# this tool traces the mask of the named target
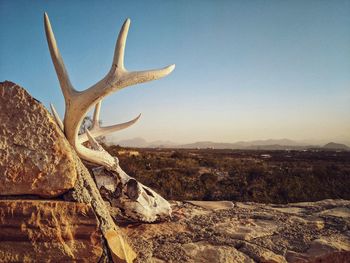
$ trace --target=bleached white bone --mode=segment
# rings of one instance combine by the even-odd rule
[[[56,122],[56,123],[62,131],[64,131],[64,127],[63,123],[58,114],[53,104],[51,103],[50,102],[50,107],[53,115]]]
[[[150,188],[142,184],[124,172],[120,166],[117,158],[113,158],[117,168],[112,172],[115,178],[111,177],[109,171],[108,175],[104,173],[105,169],[101,167],[93,169],[94,176],[99,190],[103,186],[110,191],[115,192],[119,181],[122,185],[122,192],[117,201],[115,206],[122,208],[125,214],[130,220],[148,222],[153,222],[157,220],[162,220],[170,216],[172,211],[169,202]],[[92,149],[100,151],[105,151],[101,145],[91,135],[89,130],[85,131]],[[129,198],[128,193],[130,187],[133,187],[134,198]]]
[[[116,131],[122,130],[129,127],[135,123],[137,122],[137,120],[141,117],[141,113],[135,118],[130,121],[122,123],[104,127],[101,127],[100,123],[100,119],[99,117],[100,115],[101,101],[96,104],[93,116],[92,125],[91,129],[89,131],[92,137],[97,138],[97,137],[106,135],[112,133]],[[88,140],[88,137],[86,133],[82,134],[78,136],[79,143],[82,143]]]
[[[90,149],[82,145],[78,138],[79,129],[84,117],[92,106],[96,104],[104,98],[112,93],[125,87],[158,79],[167,75],[173,71],[175,65],[168,66],[162,69],[143,71],[134,71],[130,72],[125,69],[124,60],[125,45],[130,23],[130,19],[126,20],[123,25],[118,36],[114,54],[113,62],[110,70],[104,78],[89,88],[83,91],[76,91],[71,83],[66,69],[58,48],[51,26],[48,16],[45,12],[44,16],[46,36],[51,56],[60,84],[65,100],[66,107],[64,121],[64,132],[68,140],[77,152],[80,157],[88,161],[105,166],[107,168],[111,169],[115,168],[115,162],[111,162],[111,156],[106,152],[102,152]]]
[[[92,137],[96,138],[100,136],[106,135],[129,127],[132,125],[140,118],[141,114],[140,114],[135,118],[130,121],[105,127],[101,127],[99,121],[99,117],[101,104],[101,100],[100,102],[96,104],[93,117],[93,121],[91,129],[89,130]],[[63,132],[64,130],[64,126],[53,104],[49,104],[56,123]],[[88,140],[88,136],[87,136],[86,132],[78,136],[80,144],[81,143],[83,143]]]
[[[127,86],[160,78],[167,75],[174,69],[174,65],[158,70],[135,72],[128,72],[124,66],[124,59],[125,43],[130,22],[129,18],[125,21],[119,34],[115,50],[112,67],[108,74],[100,81],[87,90],[80,92],[75,90],[70,81],[56,43],[47,14],[45,12],[45,29],[50,52],[56,71],[65,100],[66,108],[63,124],[52,104],[52,111],[57,123],[64,131],[65,135],[77,152],[80,157],[86,160],[103,166],[93,169],[97,185],[103,186],[110,191],[118,191],[117,187],[121,182],[122,186],[122,195],[116,199],[116,203],[131,219],[141,221],[152,222],[159,219],[161,220],[171,215],[171,208],[169,203],[162,197],[154,191],[138,182],[133,178],[127,175],[119,165],[118,158],[112,156],[96,141],[95,137],[130,126],[137,121],[140,116],[128,122],[107,127],[100,127],[99,122],[99,118],[101,103],[102,99],[111,93]],[[86,130],[85,134],[78,138],[78,132],[83,119],[87,112],[94,104],[95,106],[92,128],[91,130]],[[85,138],[89,140],[91,149],[81,145]]]

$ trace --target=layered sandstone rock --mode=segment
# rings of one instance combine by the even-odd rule
[[[324,200],[324,201],[283,205],[269,205],[253,203],[237,203],[230,207],[227,203],[203,202],[173,202],[173,219],[169,222],[160,223],[151,225],[147,224],[129,225],[123,229],[130,239],[139,256],[136,262],[173,262],[229,263],[240,262],[263,262],[280,263],[284,262],[299,263],[314,262],[343,263],[350,262],[350,201],[340,200]]]
[[[29,95],[24,89],[13,83],[8,81],[0,83],[0,195],[16,195],[29,194],[50,197],[56,196],[66,191],[74,186],[76,179],[76,174],[75,167],[70,146],[49,113],[42,104]]]
[[[89,205],[79,203],[56,201],[21,200],[2,200],[0,203],[0,262],[97,262],[102,254],[102,239],[94,212]]]
[[[0,262],[100,262],[112,262],[130,262],[136,255],[124,240],[110,215],[91,175],[69,144],[49,113],[40,102],[33,98],[22,88],[12,82],[2,82],[0,88],[0,201],[0,238]],[[40,199],[33,195],[50,198],[57,196],[61,199],[78,202],[38,201],[28,201],[29,198]],[[101,243],[101,233],[105,238],[105,242]]]

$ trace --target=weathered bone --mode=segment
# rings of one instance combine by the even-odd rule
[[[50,107],[53,115],[56,122],[56,123],[62,131],[64,131],[64,127],[63,123],[58,114],[53,104],[50,104]]]
[[[151,189],[138,182],[138,181],[126,174],[119,165],[119,160],[115,158],[116,165],[118,168],[114,171],[109,171],[102,167],[94,168],[93,171],[97,186],[100,191],[103,187],[107,190],[109,195],[108,198],[112,206],[122,208],[126,217],[131,221],[153,222],[157,220],[161,220],[171,216],[171,208],[168,202],[158,194]],[[93,138],[88,130],[85,130],[91,146],[94,150],[105,151],[101,145]]]
[[[93,117],[93,121],[91,129],[89,131],[92,137],[97,137],[106,135],[129,127],[135,123],[137,122],[137,120],[141,117],[141,113],[135,118],[130,121],[105,127],[101,127],[99,121],[100,109],[102,100],[96,104]],[[64,127],[63,123],[58,114],[53,104],[50,104],[50,107],[55,120],[57,124],[60,128],[63,132],[64,131]],[[88,136],[87,136],[86,132],[78,136],[79,142],[83,143],[88,140]]]
[[[92,126],[90,130],[89,131],[92,137],[97,138],[97,137],[106,135],[129,127],[135,123],[137,122],[137,120],[141,117],[141,113],[135,118],[130,121],[105,127],[101,127],[99,121],[100,121],[99,117],[100,115],[101,101],[96,104],[93,117]],[[79,143],[82,143],[88,140],[88,137],[86,133],[85,133],[78,136]]]
[[[125,217],[130,221],[139,222],[139,221],[146,222],[153,222],[159,220],[163,220],[171,215],[172,210],[169,203],[157,193],[137,181],[133,178],[129,176],[118,166],[118,172],[111,172],[102,167],[93,168],[94,177],[98,188],[102,193],[103,191],[107,192],[104,197],[108,199],[111,205],[122,209]]]
[[[119,34],[115,50],[112,67],[106,77],[90,88],[81,92],[76,91],[73,87],[70,81],[62,59],[57,46],[47,14],[45,12],[45,29],[50,52],[58,77],[65,100],[66,106],[64,121],[63,124],[52,104],[51,109],[58,125],[62,128],[68,140],[75,149],[80,157],[93,163],[104,166],[94,171],[96,178],[102,188],[101,180],[98,179],[102,171],[109,174],[117,184],[121,184],[121,193],[114,205],[123,208],[127,216],[132,219],[150,222],[170,216],[171,212],[170,204],[166,200],[150,189],[129,176],[120,168],[118,159],[110,155],[94,138],[95,137],[128,127],[137,121],[140,116],[128,122],[107,127],[100,127],[99,122],[100,109],[102,99],[113,92],[127,86],[160,78],[168,74],[174,69],[174,65],[168,67],[160,70],[137,72],[128,72],[124,66],[124,55],[126,39],[130,23],[129,18],[125,21]],[[92,129],[87,131],[78,138],[78,130],[85,115],[94,104],[95,106]],[[90,142],[91,150],[81,144],[88,139]],[[110,189],[113,193],[117,190],[115,185]]]
[[[124,62],[124,54],[127,35],[130,23],[129,18],[125,21],[119,34],[114,54],[113,62],[110,70],[104,78],[91,87],[84,91],[79,91],[75,90],[70,81],[56,42],[49,19],[45,12],[45,31],[51,56],[60,84],[65,100],[66,108],[64,122],[64,132],[68,140],[77,152],[81,158],[94,163],[102,165],[109,169],[115,169],[115,162],[107,154],[87,148],[80,143],[78,139],[79,128],[82,122],[84,117],[92,106],[96,104],[110,94],[125,87],[158,79],[167,75],[173,71],[176,65],[171,65],[162,69],[156,70],[130,72],[125,69]]]
[[[91,87],[84,91],[76,91],[70,81],[57,45],[48,16],[45,12],[44,19],[46,36],[51,56],[65,100],[66,107],[63,123],[52,104],[51,109],[56,122],[64,132],[67,139],[81,158],[103,167],[93,169],[97,183],[100,187],[108,188],[114,195],[118,193],[118,186],[121,186],[119,198],[113,199],[113,204],[123,209],[129,218],[140,221],[152,222],[158,219],[162,219],[171,215],[171,208],[169,203],[151,189],[141,184],[129,176],[120,168],[118,159],[110,155],[94,138],[115,131],[126,128],[136,122],[140,116],[128,122],[107,127],[99,127],[99,116],[102,99],[112,93],[125,87],[161,78],[173,71],[175,64],[158,70],[129,72],[125,69],[124,60],[125,45],[130,22],[128,18],[124,23],[118,36],[111,69],[104,78]],[[102,231],[112,252],[114,260],[119,261],[123,259],[128,262],[132,261],[133,255],[132,251],[123,241],[116,231],[117,227],[111,222],[109,212],[102,206],[101,195],[94,190],[96,186],[91,179],[83,173],[79,185],[73,192],[85,192],[82,188],[87,187],[88,192],[92,193],[88,199],[84,198],[84,194],[77,194],[75,199],[92,204],[101,222]],[[93,105],[95,106],[92,129],[78,138],[79,129],[84,117]],[[87,138],[90,142],[91,149],[81,145]],[[108,173],[107,177],[100,176],[101,172]]]

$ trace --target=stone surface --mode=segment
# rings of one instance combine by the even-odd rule
[[[183,248],[185,252],[188,257],[188,261],[197,262],[234,262],[251,263],[255,263],[252,259],[243,253],[242,253],[235,248],[231,246],[224,246],[226,245],[219,246],[213,245],[209,243],[204,241],[199,242],[184,244]]]
[[[234,206],[233,202],[229,201],[186,201],[186,202],[203,208],[206,209],[216,210],[233,208]]]
[[[76,174],[75,167],[71,151],[71,147],[49,113],[42,104],[29,95],[24,89],[11,82],[2,82],[0,85],[0,195],[18,195],[27,194],[51,197],[61,194],[74,186],[76,179]]]
[[[90,206],[84,204],[71,202],[55,201],[23,200],[21,201],[7,200],[1,200],[0,205],[0,262],[7,262],[97,262],[102,254],[102,235],[98,228],[98,222],[93,211]]]
[[[122,229],[127,236],[138,255],[137,262],[200,262],[204,263],[241,262],[290,262],[294,263],[315,262],[343,263],[350,262],[350,201],[342,200],[325,200],[317,202],[299,203],[284,205],[269,205],[247,202],[243,203],[237,202],[233,208],[223,209],[212,209],[216,205],[211,202],[207,206],[201,201],[200,206],[185,202],[172,202],[173,218],[168,222],[153,224],[126,224]]]

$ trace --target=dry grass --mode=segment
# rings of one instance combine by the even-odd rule
[[[282,203],[306,201],[315,201],[330,198],[350,199],[350,152],[330,152],[268,151],[207,150],[137,149],[139,156],[130,156],[126,154],[119,156],[121,166],[127,173],[143,183],[151,187],[166,198],[171,200],[220,200],[249,201],[269,203]],[[107,148],[114,156],[122,149],[116,146],[112,146]],[[267,159],[265,154],[272,155]]]

